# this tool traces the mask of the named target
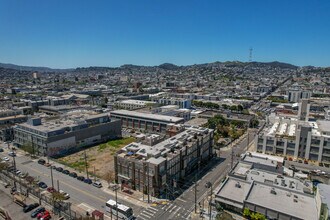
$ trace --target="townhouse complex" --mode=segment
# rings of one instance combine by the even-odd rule
[[[179,188],[180,184],[188,175],[202,165],[207,164],[214,155],[213,148],[213,130],[205,128],[189,126],[177,125],[173,125],[168,126],[168,130],[172,130],[176,127],[178,133],[169,138],[164,139],[159,135],[155,135],[143,136],[140,142],[135,142],[128,145],[118,151],[115,157],[115,162],[116,182],[121,183],[124,187],[150,194],[150,195],[162,198],[166,198],[175,188]]]

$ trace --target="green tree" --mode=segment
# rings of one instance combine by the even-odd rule
[[[237,108],[238,111],[241,112],[242,112],[244,108],[243,107],[242,105],[238,105]]]
[[[1,172],[7,169],[8,168],[8,164],[6,163],[0,163],[0,172]]]
[[[248,208],[244,208],[243,213],[244,218],[245,217],[249,217],[251,214],[250,209]]]
[[[28,143],[23,144],[21,148],[23,150],[27,153],[32,154],[30,155],[34,155],[35,151],[34,153],[34,148],[31,142],[26,142]]]
[[[232,105],[231,107],[230,105],[230,110],[233,111],[237,111],[237,106],[236,105]]]
[[[222,104],[222,108],[227,109],[228,109],[228,105],[224,104]]]

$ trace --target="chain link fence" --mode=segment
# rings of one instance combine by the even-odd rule
[[[27,183],[26,181],[18,177],[11,173],[6,171],[2,171],[1,173],[0,171],[0,179],[6,183],[6,185],[10,185],[11,186],[16,187],[16,190],[23,195],[29,197],[27,196],[32,195],[39,199],[39,203],[40,205],[42,201],[53,208],[54,215],[55,214],[60,216],[58,217],[64,217],[64,219],[70,220],[83,219],[83,216],[76,212],[72,210],[71,209],[71,204],[70,202],[58,201],[54,201],[52,197],[42,193],[42,191],[38,188],[36,184],[35,185]]]

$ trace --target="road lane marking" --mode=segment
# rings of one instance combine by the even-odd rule
[[[159,210],[153,207],[149,207],[148,209],[151,209],[155,211],[159,211]]]
[[[148,218],[152,218],[152,216],[154,216],[147,213],[143,212],[139,214],[142,215]]]
[[[183,202],[187,202],[187,201],[180,198],[178,198],[176,199]]]

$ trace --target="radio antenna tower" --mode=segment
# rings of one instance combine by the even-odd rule
[[[249,52],[249,62],[252,62],[252,57],[253,49],[254,48],[250,47]]]

